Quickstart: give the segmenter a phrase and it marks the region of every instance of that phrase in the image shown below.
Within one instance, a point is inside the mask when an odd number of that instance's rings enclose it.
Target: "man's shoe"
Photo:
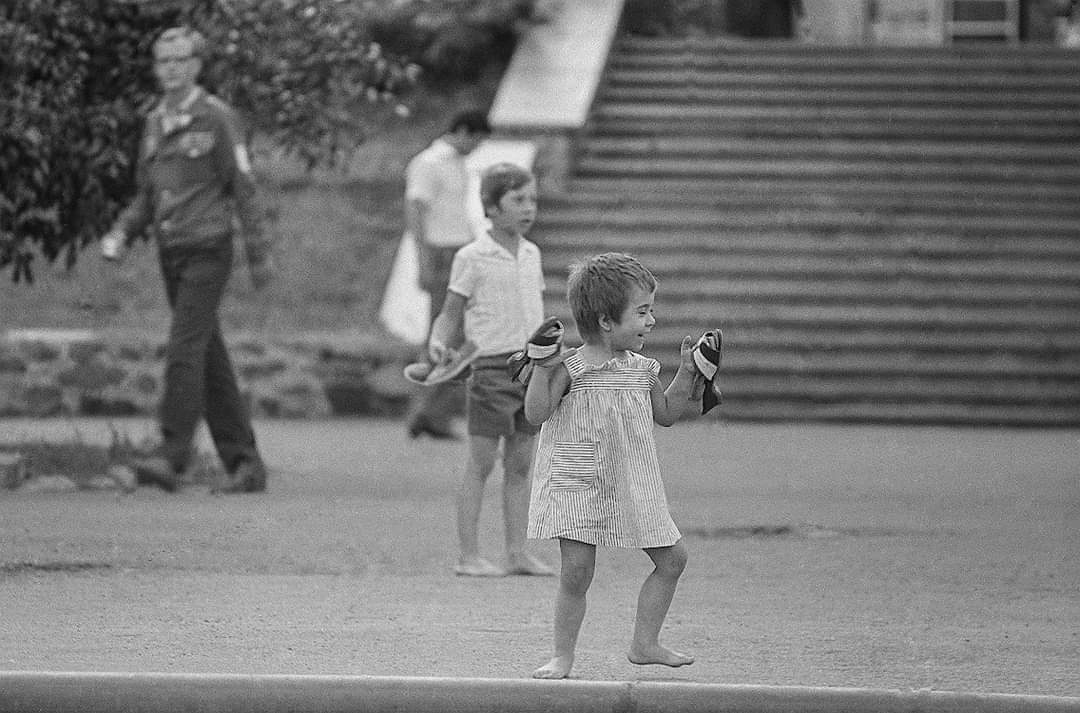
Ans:
[[[245,459],[230,473],[225,473],[212,490],[215,494],[231,494],[265,492],[267,485],[267,472],[265,466],[260,459]]]
[[[267,489],[267,469],[261,459],[243,460],[236,470],[236,474],[241,475],[244,479],[246,483],[246,492],[252,493],[263,492]]]
[[[267,472],[265,466],[260,459],[245,459],[230,473],[225,473],[212,492],[219,494],[233,494],[265,492],[267,485]]]
[[[428,420],[422,418],[413,421],[409,424],[408,431],[410,438],[415,439],[422,435],[426,435],[436,440],[459,440],[459,435],[449,428],[438,428],[432,425]]]
[[[181,487],[181,476],[164,457],[156,456],[144,456],[130,458],[126,464],[135,472],[137,485],[155,485],[168,492],[176,492]]]

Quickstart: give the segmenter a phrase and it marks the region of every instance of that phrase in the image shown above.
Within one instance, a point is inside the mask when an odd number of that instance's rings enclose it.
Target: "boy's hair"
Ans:
[[[571,266],[567,288],[567,298],[580,335],[584,338],[599,336],[599,319],[604,316],[617,323],[625,309],[633,287],[639,287],[650,292],[656,288],[657,282],[653,274],[636,259],[626,254],[613,252],[593,256]]]
[[[178,40],[186,40],[190,42],[193,56],[200,59],[204,57],[207,47],[207,43],[205,38],[202,33],[188,26],[178,26],[164,30],[156,39],[153,45],[155,49],[162,43],[174,42]]]
[[[489,209],[498,206],[502,198],[507,192],[521,188],[535,180],[531,172],[515,164],[507,162],[500,162],[485,169],[482,175],[480,190],[482,204],[486,215]]]
[[[449,125],[447,133],[455,133],[460,129],[464,129],[468,134],[473,135],[479,134],[490,135],[492,131],[485,112],[478,110],[468,110],[460,113],[454,116]]]

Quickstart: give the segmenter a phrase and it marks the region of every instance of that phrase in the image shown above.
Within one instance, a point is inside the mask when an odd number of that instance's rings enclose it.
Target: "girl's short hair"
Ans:
[[[632,288],[637,287],[649,291],[655,290],[657,282],[653,274],[636,259],[626,254],[613,252],[596,255],[571,266],[568,281],[567,296],[576,325],[582,338],[594,337],[600,334],[599,319],[605,316],[617,322],[626,308]]]
[[[487,214],[489,209],[498,206],[503,196],[510,191],[521,188],[535,180],[531,172],[515,164],[507,162],[500,162],[489,167],[482,173],[480,192],[485,214]]]

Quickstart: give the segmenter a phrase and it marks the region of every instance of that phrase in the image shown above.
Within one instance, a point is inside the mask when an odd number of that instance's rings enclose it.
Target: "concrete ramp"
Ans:
[[[651,682],[537,681],[526,679],[453,679],[449,678],[196,674],[23,672],[0,672],[0,713],[169,713],[174,710],[195,713],[276,713],[295,710],[316,713],[565,713],[1052,713],[1080,713],[1080,699],[1047,696],[827,688],[752,686]]]

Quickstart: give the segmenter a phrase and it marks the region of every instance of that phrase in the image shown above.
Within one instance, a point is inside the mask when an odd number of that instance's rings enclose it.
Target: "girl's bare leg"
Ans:
[[[687,555],[685,547],[681,540],[671,547],[649,548],[645,550],[654,563],[654,570],[646,579],[639,594],[633,640],[627,657],[631,663],[642,665],[649,664],[660,664],[675,667],[691,664],[695,660],[692,656],[668,649],[659,643],[659,633],[667,614],[680,577],[686,565]]]
[[[560,539],[561,561],[560,579],[555,608],[554,629],[554,656],[550,661],[532,673],[533,678],[550,679],[561,679],[568,677],[574,662],[574,655],[577,639],[586,609],[586,595],[594,574],[596,546],[572,540]]]

